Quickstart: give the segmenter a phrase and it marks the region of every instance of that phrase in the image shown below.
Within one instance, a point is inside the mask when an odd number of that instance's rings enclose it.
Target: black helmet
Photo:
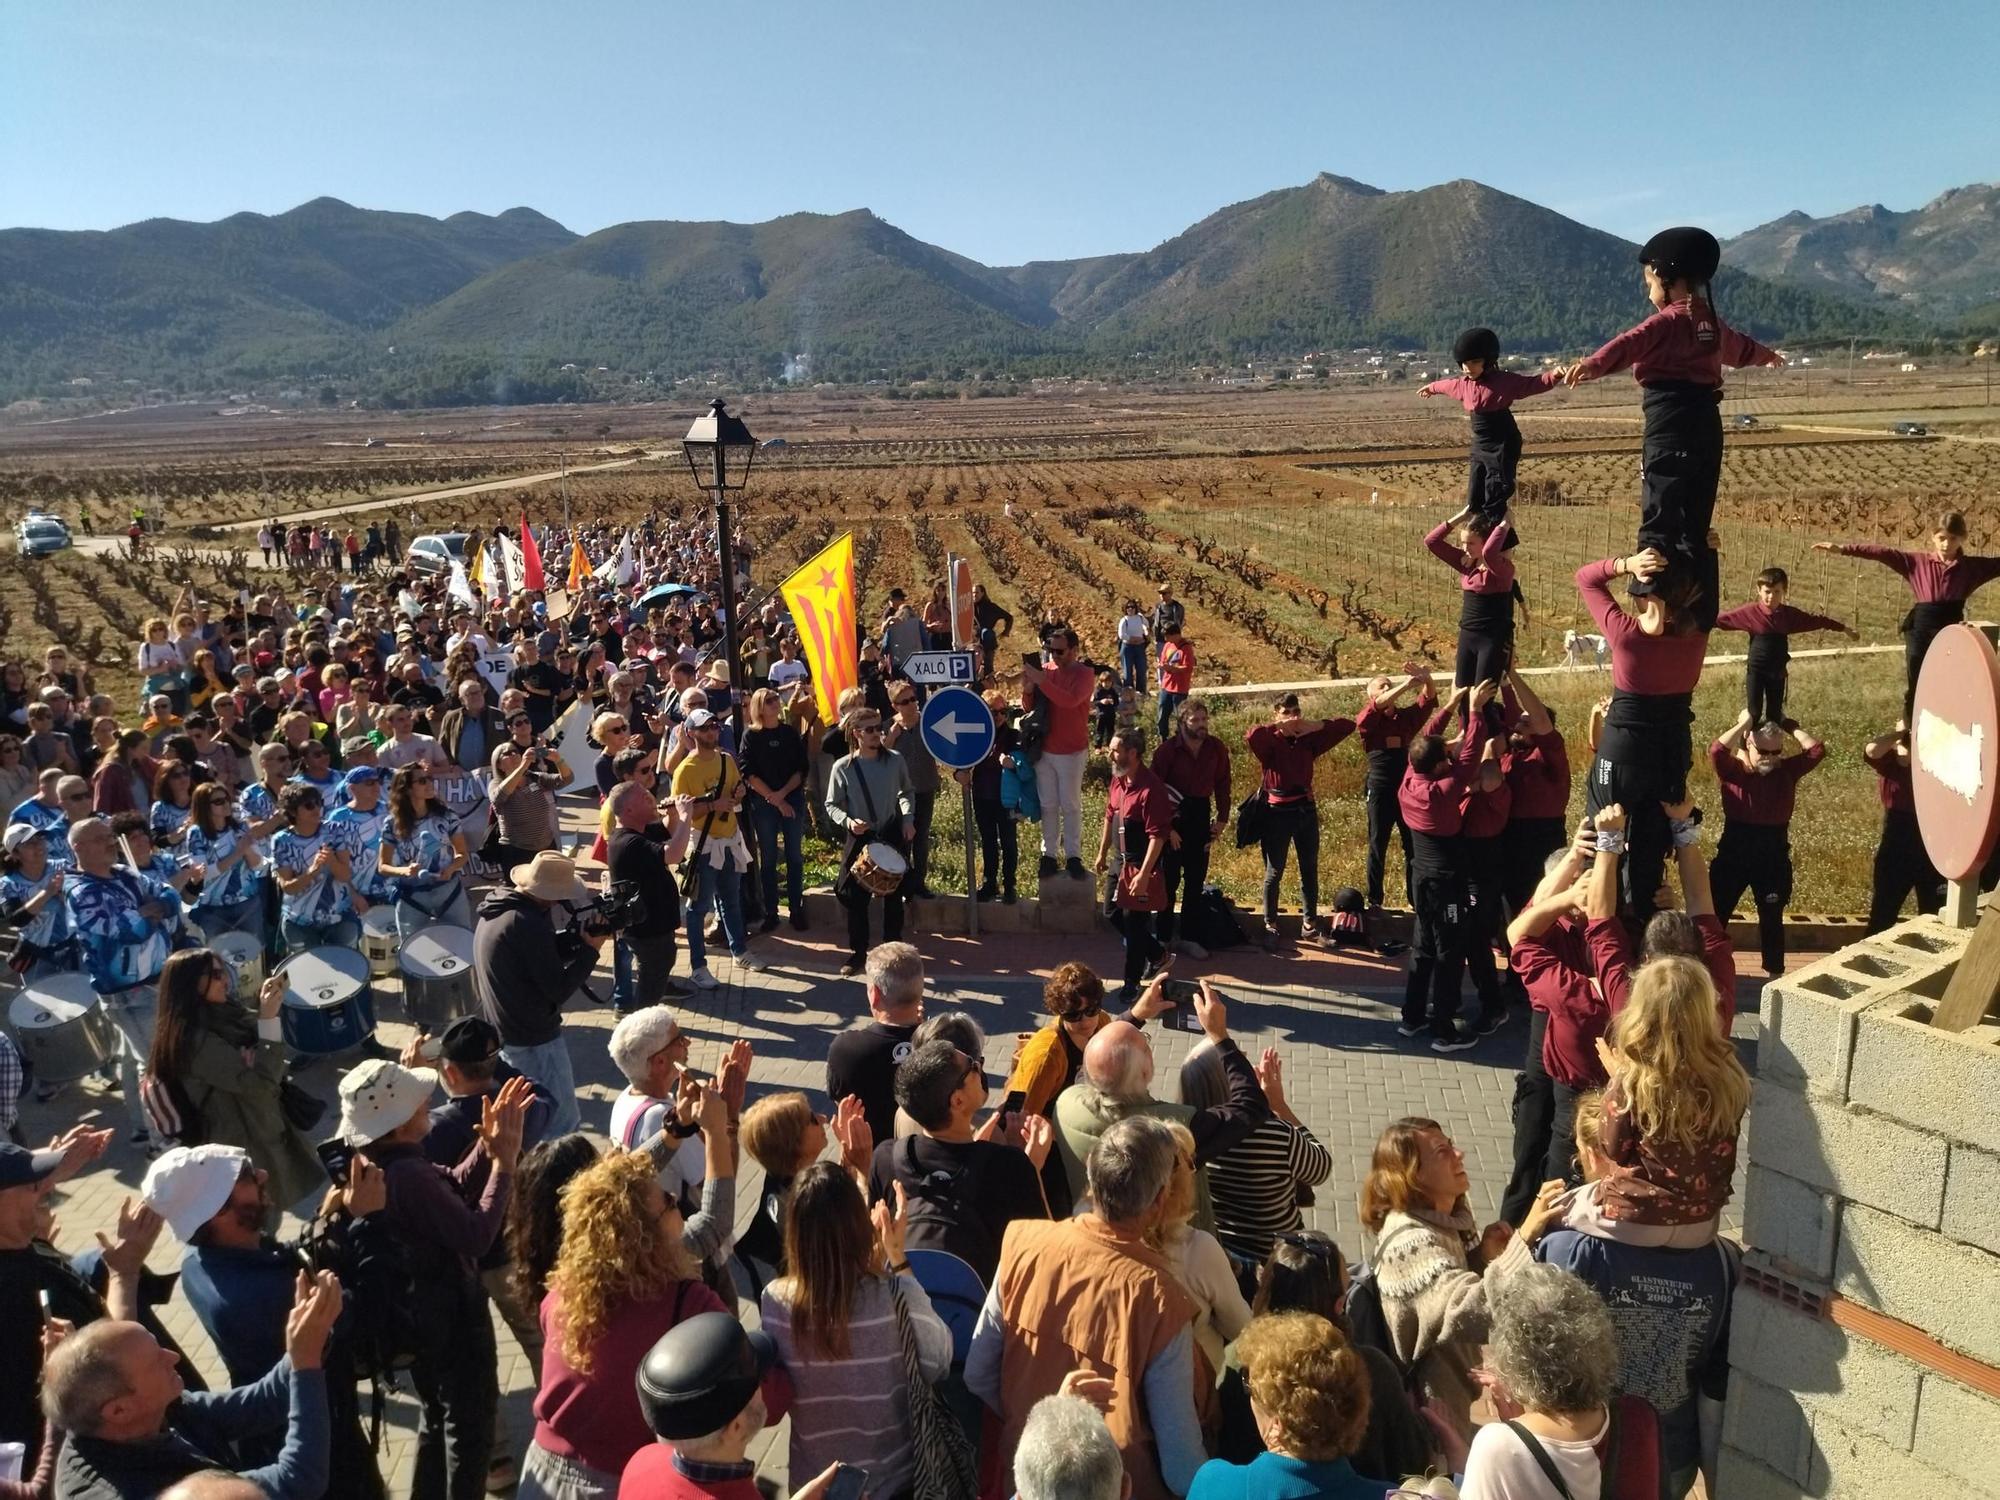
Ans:
[[[1640,262],[1654,268],[1664,281],[1683,279],[1694,285],[1701,285],[1712,281],[1720,265],[1721,248],[1715,237],[1705,230],[1690,225],[1661,230],[1646,242],[1639,255]]]
[[[1493,330],[1483,327],[1476,327],[1463,331],[1453,345],[1453,357],[1460,365],[1477,359],[1492,364],[1498,360],[1500,349],[1498,338]]]
[[[734,1316],[720,1311],[701,1313],[681,1321],[660,1338],[640,1364],[635,1380],[640,1409],[656,1435],[669,1441],[701,1437],[720,1431],[745,1409],[777,1357],[776,1345],[766,1333],[746,1331]]]

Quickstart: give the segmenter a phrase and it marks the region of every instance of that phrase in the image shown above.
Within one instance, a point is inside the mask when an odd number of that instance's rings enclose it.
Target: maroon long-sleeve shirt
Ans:
[[[1551,1079],[1579,1092],[1603,1086],[1607,1079],[1595,1051],[1595,1041],[1606,1033],[1611,1013],[1593,980],[1591,958],[1581,920],[1564,917],[1539,936],[1525,938],[1511,947],[1510,964],[1521,979],[1532,1007],[1547,1015],[1540,1060]]]
[[[1708,752],[1720,789],[1725,821],[1755,826],[1780,827],[1788,825],[1794,815],[1798,782],[1820,764],[1825,754],[1824,746],[1816,744],[1797,755],[1788,757],[1773,770],[1762,775],[1747,768],[1739,757],[1719,740],[1712,743]]]
[[[1878,777],[1878,796],[1884,810],[1913,813],[1915,808],[1911,768],[1907,763],[1900,763],[1893,750],[1884,755],[1868,756],[1864,750],[1864,756]]]
[[[1489,732],[1483,715],[1474,715],[1455,755],[1448,758],[1434,775],[1424,775],[1412,767],[1407,768],[1397,795],[1406,826],[1412,833],[1442,838],[1457,837],[1464,829],[1462,801],[1473,776]],[[1422,731],[1433,735],[1442,733],[1451,714],[1450,706],[1439,707]]]
[[[1254,726],[1245,737],[1249,748],[1263,768],[1263,785],[1270,803],[1280,806],[1310,800],[1316,758],[1333,748],[1354,731],[1355,721],[1339,718],[1323,721],[1318,729],[1298,735],[1283,735],[1275,722]]]
[[[1629,997],[1634,964],[1629,935],[1622,918],[1594,918],[1586,924],[1586,939],[1593,969],[1611,1015],[1617,1016]],[[1734,1013],[1736,978],[1733,946],[1724,923],[1711,913],[1693,918],[1703,944],[1703,960],[1716,990],[1719,1027],[1723,1035],[1729,1035]]]
[[[1561,384],[1563,377],[1560,371],[1531,375],[1490,368],[1477,378],[1463,376],[1443,378],[1428,384],[1421,390],[1455,399],[1467,412],[1482,412],[1508,409],[1514,403],[1546,392]]]
[[[1378,706],[1371,701],[1364,704],[1354,723],[1364,751],[1369,756],[1380,752],[1403,750],[1435,706],[1434,697],[1427,692],[1423,698],[1404,706]]]
[[[1510,591],[1515,581],[1516,571],[1510,554],[1503,549],[1511,527],[1505,520],[1494,526],[1482,543],[1476,564],[1467,562],[1464,552],[1447,540],[1451,522],[1438,523],[1425,537],[1425,546],[1431,553],[1460,574],[1462,591],[1484,594],[1504,594]]]
[[[1468,839],[1498,838],[1504,831],[1512,810],[1512,791],[1503,777],[1492,790],[1481,789],[1476,780],[1469,785],[1461,801],[1461,835]]]
[[[1879,562],[1906,579],[1917,603],[1963,600],[2000,574],[2000,557],[1963,554],[1947,564],[1932,553],[1902,550],[1872,543],[1840,543],[1835,548],[1841,554]]]
[[[1584,602],[1611,646],[1613,683],[1618,689],[1641,696],[1691,694],[1699,681],[1708,643],[1708,632],[1696,631],[1683,635],[1648,636],[1635,619],[1620,608],[1610,589],[1616,558],[1585,564],[1574,577]]]
[[[1565,819],[1571,790],[1571,775],[1565,742],[1559,731],[1552,730],[1544,735],[1531,736],[1525,749],[1506,749],[1501,756],[1502,771],[1512,792],[1511,816],[1517,819]]]
[[[508,1174],[493,1172],[483,1144],[476,1144],[455,1167],[447,1169],[426,1161],[417,1145],[374,1145],[367,1148],[367,1155],[383,1169],[388,1198],[386,1212],[389,1221],[414,1244],[456,1258],[468,1277],[475,1274],[477,1261],[488,1252],[504,1220],[511,1178]]]
[[[1753,635],[1788,635],[1823,630],[1846,631],[1846,624],[1836,619],[1811,613],[1786,604],[1769,607],[1755,600],[1718,614],[1715,629],[1741,631]]]
[[[1586,362],[1593,377],[1602,378],[1631,366],[1636,381],[1642,385],[1677,381],[1720,388],[1723,366],[1739,368],[1777,363],[1776,353],[1724,323],[1705,302],[1693,298],[1670,305],[1603,345]]]
[[[1211,734],[1203,737],[1195,748],[1190,748],[1184,736],[1177,733],[1163,742],[1155,752],[1151,764],[1152,772],[1181,796],[1184,805],[1191,800],[1204,805],[1211,805],[1217,814],[1227,814],[1231,805],[1231,765],[1229,751],[1220,739]]]

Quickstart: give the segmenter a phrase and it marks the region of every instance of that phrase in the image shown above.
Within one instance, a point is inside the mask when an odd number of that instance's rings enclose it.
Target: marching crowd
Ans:
[[[17,1122],[23,1088],[54,1104],[82,1078],[29,1077],[13,1041],[0,1042],[0,1437],[22,1460],[0,1496],[380,1495],[381,1388],[406,1378],[419,1403],[415,1496],[750,1497],[754,1437],[789,1414],[793,1493],[819,1499],[1471,1496],[1683,1496],[1715,1457],[1737,1250],[1719,1236],[1750,1086],[1730,1039],[1737,974],[1725,923],[1745,890],[1757,901],[1766,970],[1781,969],[1795,791],[1825,749],[1783,712],[1786,636],[1839,623],[1792,608],[1776,569],[1741,610],[1719,611],[1713,514],[1721,366],[1776,360],[1712,312],[1713,239],[1671,230],[1645,251],[1657,316],[1560,376],[1502,378],[1490,331],[1460,340],[1463,378],[1437,384],[1474,417],[1468,505],[1426,542],[1462,579],[1465,606],[1450,689],[1418,662],[1368,685],[1355,718],[1309,718],[1289,694],[1247,736],[1244,775],[1193,690],[1197,654],[1170,588],[1117,620],[1114,666],[1093,666],[1069,622],[1045,621],[984,763],[953,774],[924,751],[907,657],[952,638],[943,586],[920,611],[895,593],[832,723],[821,723],[797,637],[775,597],[742,612],[734,660],[718,650],[714,537],[698,523],[647,522],[627,574],[592,582],[561,621],[528,595],[476,603],[395,568],[395,535],[270,534],[296,577],[215,607],[188,593],[144,634],[140,713],[122,712],[63,647],[0,669],[1,909],[17,937],[9,962],[32,994],[86,984],[100,1064],[150,1165],[112,1233],[74,1260],[52,1248],[62,1184],[104,1153],[114,1132],[80,1125],[30,1150]],[[1309,942],[1377,941],[1389,848],[1400,843],[1415,920],[1399,1031],[1454,1053],[1527,1011],[1510,1178],[1495,1222],[1475,1218],[1462,1152],[1434,1118],[1388,1121],[1359,1181],[1336,1182],[1333,1157],[1289,1103],[1281,1054],[1241,1050],[1213,986],[1168,989],[1165,968],[1227,937],[1204,893],[1212,844],[1232,829],[1264,854],[1263,935],[1276,948],[1278,889],[1296,856]],[[1631,366],[1647,391],[1647,468],[1639,546],[1576,574],[1611,651],[1614,692],[1589,724],[1584,816],[1571,828],[1569,750],[1552,714],[1514,667],[1513,399]],[[1040,822],[1039,879],[1085,880],[1082,785],[1093,747],[1111,774],[1094,856],[1126,954],[1115,985],[1072,961],[1045,982],[1046,1024],[1019,1042],[996,1092],[977,1018],[927,1006],[922,956],[902,939],[907,898],[928,895],[930,826],[947,779],[969,788],[981,846],[979,899],[1016,900],[1019,821]],[[783,904],[801,928],[806,820],[838,839],[849,973],[864,977],[868,1021],[826,1037],[824,1093],[752,1091],[749,1040],[699,1074],[681,1018],[716,988],[709,945],[749,972]],[[303,1035],[278,961],[470,927],[470,1012],[341,1073],[336,1121],[290,1074]],[[1711,863],[1687,789],[1692,696],[1714,628],[1752,632],[1746,711],[1709,746],[1725,826]],[[1366,887],[1320,905],[1317,763],[1352,735],[1366,756]],[[1875,918],[1936,895],[1911,815],[1902,728],[1869,745],[1886,808]],[[1999,564],[1962,555],[1964,519],[1944,516],[1927,555],[1854,547],[1912,580],[1912,654]],[[610,946],[618,1097],[606,1119],[584,1118],[563,1012]],[[557,794],[595,785],[604,889],[585,884],[559,833]],[[536,1372],[532,1435],[502,1431],[495,1311]],[[177,1287],[214,1345],[230,1388],[205,1392],[157,1314]],[[1176,1011],[1203,1034],[1171,1083],[1157,1078],[1149,1027]],[[1345,1248],[1305,1224],[1326,1191],[1354,1195],[1367,1241]],[[979,593],[972,614],[989,680],[1014,620]],[[147,1269],[163,1227],[183,1248],[177,1278]]]

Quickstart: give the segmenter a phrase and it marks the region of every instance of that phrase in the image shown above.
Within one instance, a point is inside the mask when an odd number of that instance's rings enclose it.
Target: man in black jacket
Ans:
[[[610,839],[608,865],[612,882],[635,884],[644,902],[645,918],[618,935],[617,941],[629,952],[637,970],[635,993],[622,999],[620,1015],[693,994],[693,988],[670,978],[677,955],[677,937],[682,921],[680,892],[665,857],[667,833],[649,788],[628,780],[615,786],[608,798],[615,828]]]
[[[546,850],[510,873],[515,889],[495,888],[480,904],[474,935],[474,984],[482,1015],[498,1029],[507,1065],[546,1088],[556,1107],[545,1131],[549,1139],[581,1129],[573,1070],[562,1033],[561,1007],[592,970],[609,931],[582,923],[571,923],[561,944],[552,912],[557,905],[574,906],[592,900],[592,892],[578,879],[573,860]]]

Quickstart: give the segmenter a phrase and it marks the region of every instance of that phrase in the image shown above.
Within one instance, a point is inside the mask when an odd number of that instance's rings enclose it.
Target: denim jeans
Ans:
[[[1171,692],[1163,688],[1158,692],[1157,707],[1156,742],[1164,742],[1171,731],[1173,718],[1187,698],[1188,694]]]
[[[146,1129],[147,1121],[140,1099],[139,1075],[150,1053],[156,1023],[158,986],[156,981],[149,981],[123,990],[102,994],[101,999],[105,1013],[120,1037],[118,1066],[128,1114],[134,1130]]]
[[[294,952],[305,949],[326,946],[349,948],[359,947],[360,925],[358,918],[350,914],[324,926],[310,926],[291,920],[285,920],[281,925],[287,948]]]
[[[741,956],[747,947],[741,911],[741,879],[743,867],[732,852],[724,851],[721,866],[715,865],[705,851],[699,863],[700,882],[697,897],[688,907],[685,922],[691,970],[706,967],[706,952],[703,931],[708,913],[719,906],[720,919],[728,949],[732,956]]]
[[[1147,643],[1143,641],[1124,641],[1120,643],[1121,677],[1121,686],[1143,692],[1146,686]]]
[[[573,1070],[565,1036],[561,1033],[552,1041],[543,1044],[503,1047],[501,1055],[513,1069],[544,1086],[554,1098],[554,1111],[542,1137],[546,1141],[579,1130],[581,1125]]]
[[[635,964],[631,948],[621,939],[613,942],[613,963],[614,977],[610,997],[614,1011],[621,1014],[635,1007]]]
[[[786,882],[786,907],[795,914],[802,910],[804,873],[802,850],[803,815],[799,808],[804,792],[799,788],[786,800],[794,810],[788,813],[759,797],[746,802],[746,810],[756,839],[765,917],[774,918],[778,909],[778,870],[779,848],[782,840]]]

